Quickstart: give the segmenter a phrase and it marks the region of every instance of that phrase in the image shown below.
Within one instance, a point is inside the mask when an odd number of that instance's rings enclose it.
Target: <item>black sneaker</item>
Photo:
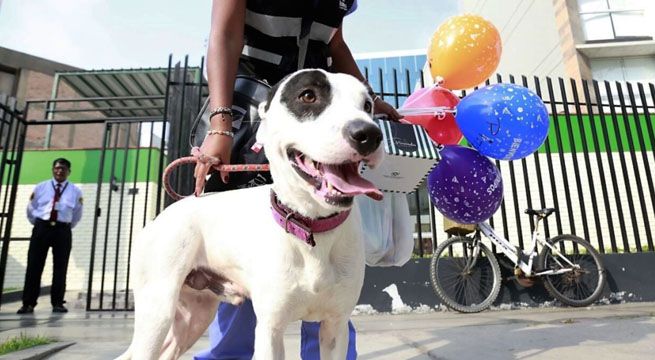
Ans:
[[[55,305],[54,307],[53,305],[52,312],[55,313],[66,313],[68,312],[67,308],[62,305]]]
[[[34,311],[34,307],[30,305],[23,305],[17,312],[17,314],[32,314]]]

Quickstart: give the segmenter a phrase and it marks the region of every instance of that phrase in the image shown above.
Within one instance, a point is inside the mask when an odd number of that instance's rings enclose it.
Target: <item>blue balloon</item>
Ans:
[[[535,93],[528,89],[514,84],[494,84],[479,89],[462,99],[457,108],[456,121],[465,138],[482,154],[500,160],[514,160],[523,158],[535,152],[542,144],[547,136],[549,127],[549,119],[546,107],[541,99]]]
[[[503,186],[501,174],[493,162],[474,149],[453,145],[446,146],[440,151],[441,159],[428,176],[427,183],[428,193],[435,207],[446,217],[463,224],[476,224],[487,220],[497,211],[501,204],[503,197]]]

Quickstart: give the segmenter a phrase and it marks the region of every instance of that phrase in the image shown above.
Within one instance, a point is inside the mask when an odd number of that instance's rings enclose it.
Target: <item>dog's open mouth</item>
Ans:
[[[358,171],[359,163],[355,162],[350,162],[339,164],[326,164],[315,161],[301,152],[291,148],[287,152],[288,157],[297,173],[306,181],[315,187],[315,193],[324,198],[327,203],[339,206],[348,206],[352,204],[352,200],[355,195],[364,194],[376,200],[381,200],[384,196],[374,184],[360,176]]]

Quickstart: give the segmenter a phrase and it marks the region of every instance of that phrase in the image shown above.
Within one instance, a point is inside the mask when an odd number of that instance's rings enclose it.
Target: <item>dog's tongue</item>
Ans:
[[[360,194],[365,194],[375,200],[381,200],[384,196],[374,184],[360,176],[357,170],[357,164],[337,165],[332,165],[322,164],[323,178],[333,185],[337,189],[344,194],[352,196]]]

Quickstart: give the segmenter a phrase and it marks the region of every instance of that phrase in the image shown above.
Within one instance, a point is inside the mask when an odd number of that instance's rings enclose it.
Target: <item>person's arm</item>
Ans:
[[[37,185],[33,191],[30,197],[26,211],[27,217],[30,224],[34,225],[36,217],[34,213],[35,212],[36,198],[36,191],[38,187]]]
[[[83,199],[81,190],[77,187],[77,195],[74,208],[73,209],[73,215],[71,223],[71,228],[73,228],[78,224],[81,219],[82,215],[83,203]]]
[[[207,61],[207,70],[210,101],[210,111],[220,108],[231,109],[233,92],[238,65],[239,57],[243,48],[244,40],[243,38],[246,0],[212,0],[211,28],[208,42]],[[213,134],[206,137],[200,149],[203,154],[217,157],[222,164],[230,164],[232,141],[230,136],[222,134]],[[210,129],[220,131],[232,131],[232,117],[228,114],[220,113],[210,118]],[[205,181],[205,177],[210,169],[210,165],[198,163],[194,173],[196,180],[196,195],[201,194]],[[228,172],[221,173],[221,178],[224,182],[228,182]]]
[[[332,66],[335,71],[352,75],[368,86],[371,91],[370,87],[365,78],[361,73],[358,68],[350,50],[343,38],[341,26],[340,26],[331,40],[329,45],[332,58]],[[403,117],[398,113],[394,107],[387,103],[380,97],[374,96],[374,113],[383,113],[393,120],[398,120]]]

